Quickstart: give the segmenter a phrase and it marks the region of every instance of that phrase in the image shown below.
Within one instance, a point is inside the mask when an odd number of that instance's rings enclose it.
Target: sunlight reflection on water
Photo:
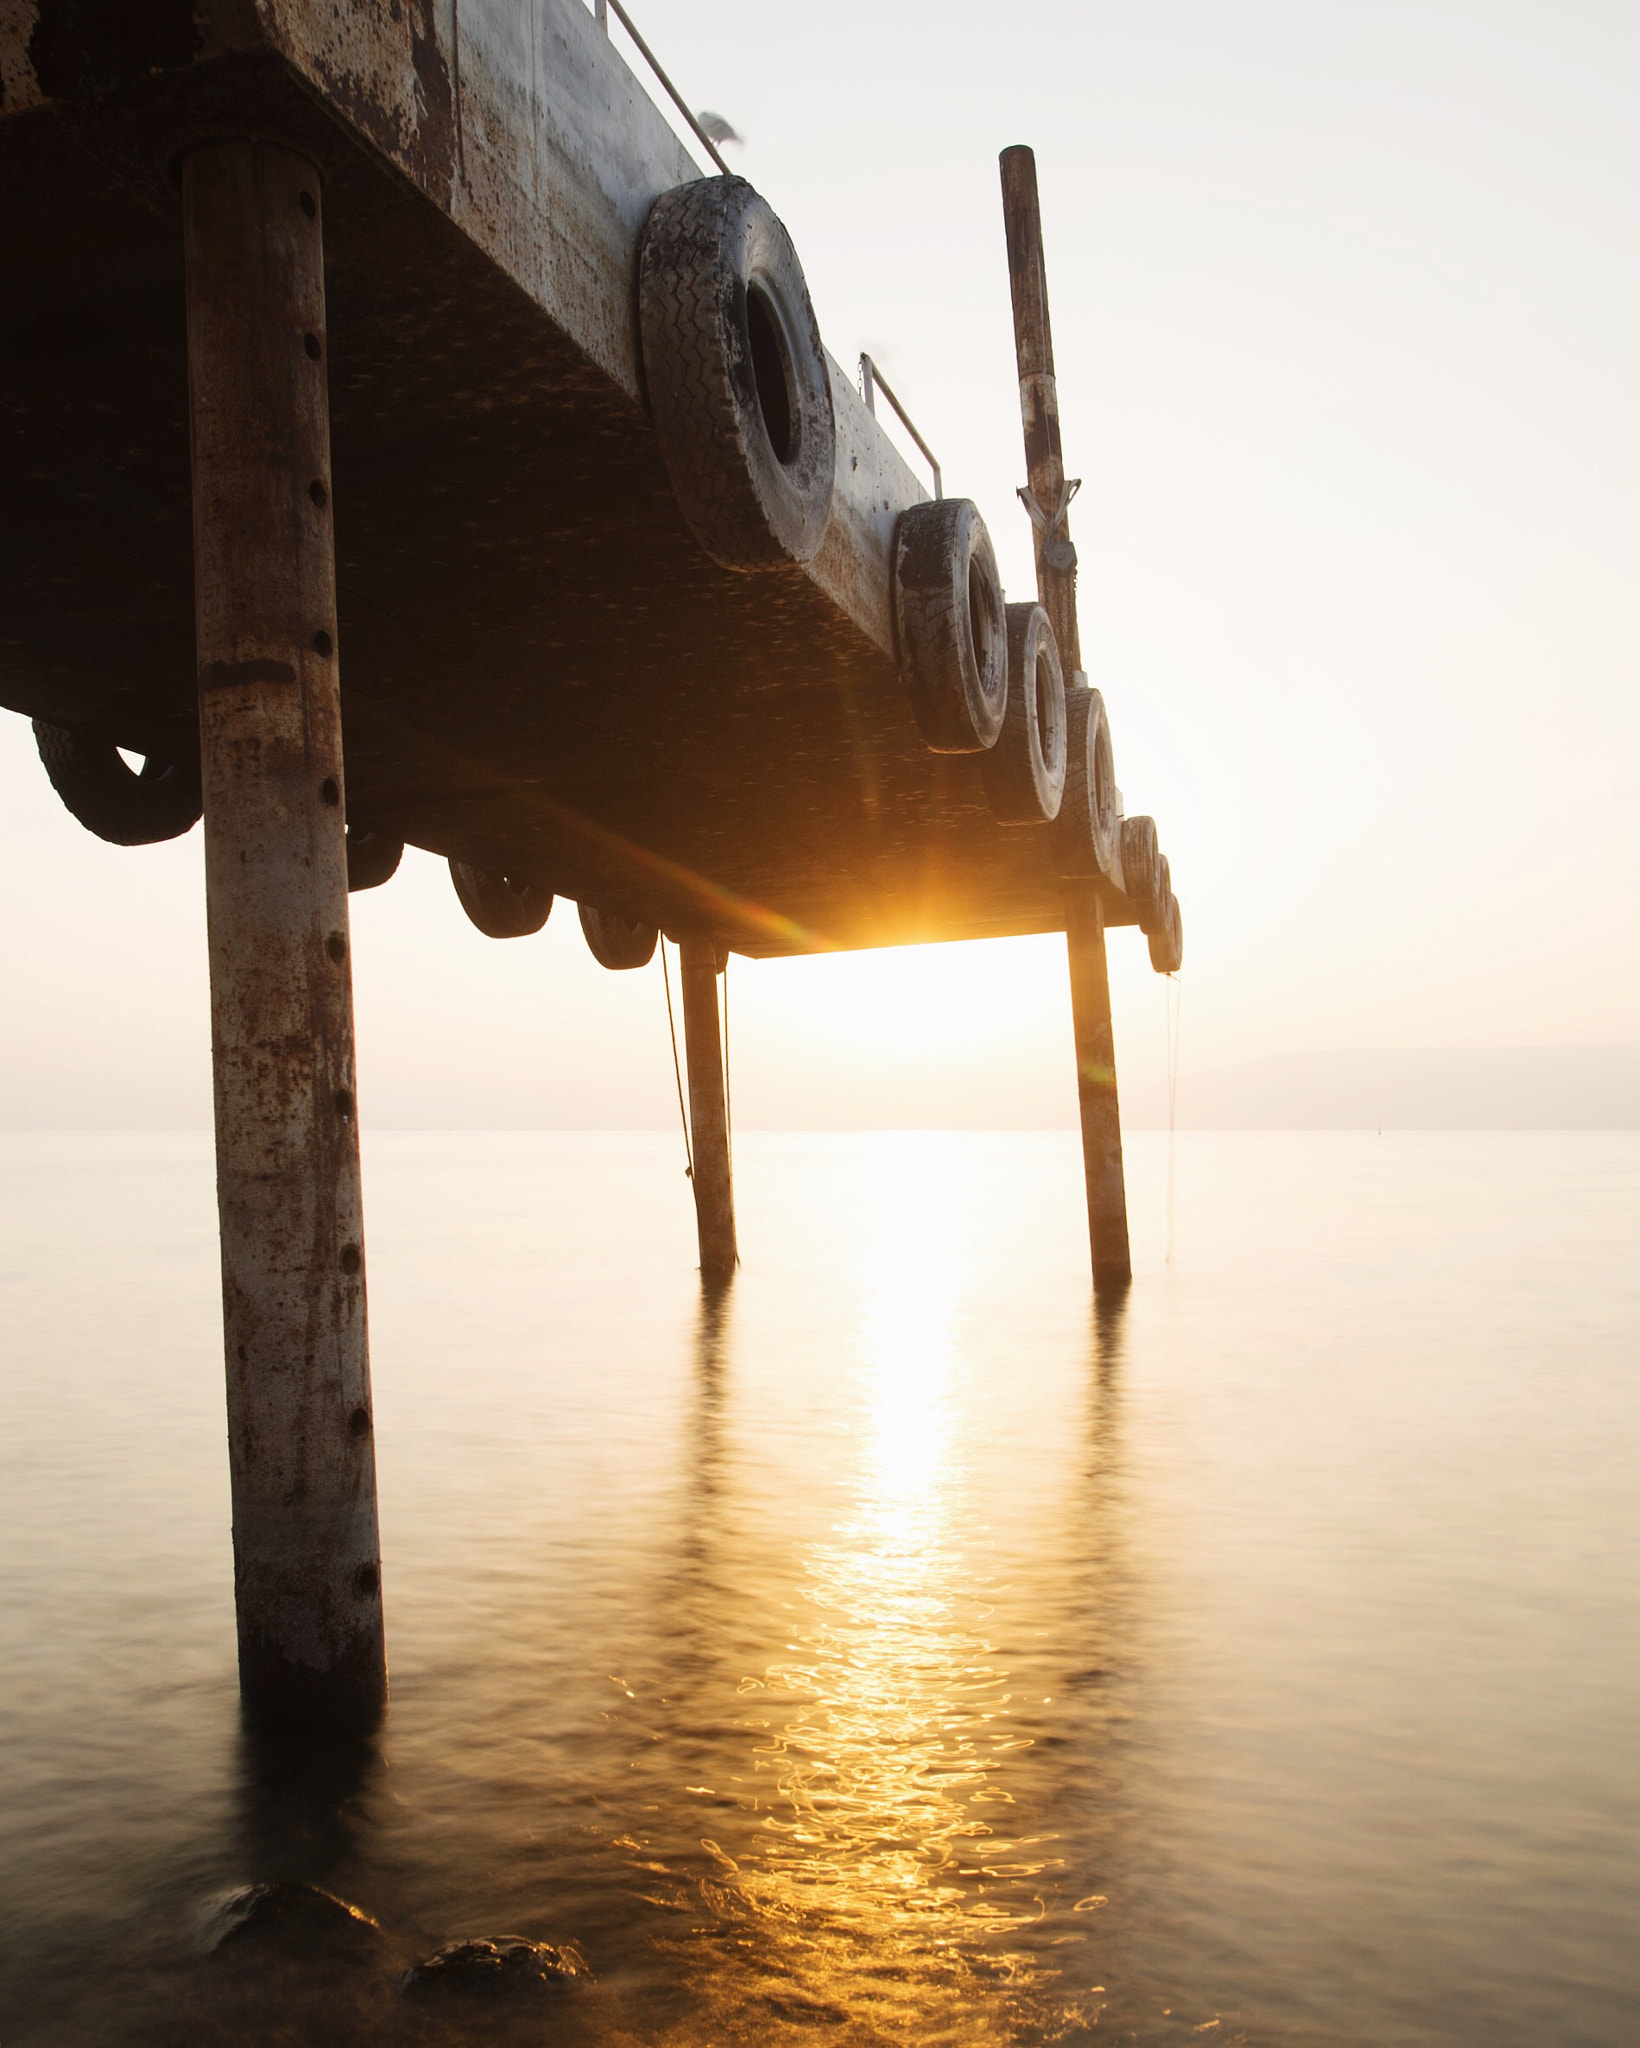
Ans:
[[[954,1351],[959,1310],[949,1146],[905,1137],[883,1148],[875,1163],[876,1216],[853,1381],[859,1416],[854,1498],[829,1540],[810,1545],[802,1559],[797,1620],[789,1655],[740,1688],[764,1695],[771,1714],[757,1747],[757,1770],[776,1790],[759,1846],[735,1880],[751,1908],[801,1926],[804,1973],[832,2006],[858,2007],[864,1978],[877,1988],[903,1974],[905,2017],[933,2021],[927,2002],[933,1979],[955,1985],[960,1942],[978,1920],[990,1937],[1034,1913],[973,1892],[958,1880],[966,1874],[1002,1881],[1003,1896],[1042,1870],[993,1818],[1009,1799],[995,1769],[1007,1749],[1008,1674],[979,1629],[987,1610],[976,1601],[956,1523]]]
[[[378,1751],[329,1771],[244,1748],[236,1732],[208,1152],[190,1140],[14,1141],[0,1189],[0,1311],[17,1373],[3,1387],[0,1753],[0,2026],[8,2048],[138,2044],[538,2042],[538,2013],[414,2013],[392,1988],[406,1962],[452,1936],[513,1931],[581,1944],[598,1980],[550,2014],[563,2043],[1245,2041],[1275,2048],[1621,2048],[1634,2006],[1635,1640],[1636,1279],[1624,1256],[1640,1218],[1640,1146],[1631,1139],[1181,1140],[1178,1252],[1161,1265],[1162,1151],[1131,1147],[1141,1272],[1127,1305],[1089,1308],[1074,1141],[926,1134],[743,1141],[745,1269],[727,1295],[701,1298],[672,1150],[652,1139],[434,1138],[379,1141],[369,1157],[375,1363],[394,1702]],[[269,1876],[321,1882],[381,1920],[377,1960],[233,1975],[198,1959],[197,1930],[226,1889]]]
[[[951,1141],[908,1133],[882,1141],[870,1158],[871,1200],[858,1313],[836,1376],[849,1423],[836,1519],[795,1551],[784,1653],[735,1685],[749,1755],[735,1852],[713,1836],[702,1840],[713,1867],[698,1888],[713,1921],[696,1987],[707,2008],[726,2015],[755,1981],[764,2010],[775,2017],[915,2030],[922,2039],[1007,2037],[1015,2003],[975,2004],[976,1978],[1023,1993],[1037,1975],[1031,1959],[1006,1947],[1005,1936],[1043,1915],[1038,1880],[1053,1858],[1045,1841],[1014,1838],[1006,1765],[1025,1745],[1010,1729],[1009,1673],[983,1628],[993,1609],[961,1533],[970,1477],[960,1466],[957,1341],[964,1303]]]

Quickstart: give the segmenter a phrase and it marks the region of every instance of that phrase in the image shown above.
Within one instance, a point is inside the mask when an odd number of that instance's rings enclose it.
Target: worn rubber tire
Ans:
[[[396,873],[404,853],[404,843],[381,834],[349,825],[346,834],[348,890],[353,893],[382,886]]]
[[[470,921],[487,936],[500,939],[531,935],[543,928],[553,906],[553,894],[539,885],[514,879],[451,858],[449,866],[456,893]]]
[[[1006,607],[1009,685],[1002,728],[994,746],[979,758],[985,792],[996,820],[1006,824],[1049,824],[1061,808],[1066,775],[1066,723],[1065,690],[1058,649],[1049,619],[1041,605],[1027,602]]]
[[[835,420],[828,367],[802,270],[788,233],[766,201],[743,179],[728,174],[675,188],[656,200],[644,228],[639,261],[639,320],[644,370],[655,431],[674,492],[697,540],[724,568],[749,571],[786,561],[806,562],[818,551],[830,516],[835,470]]]
[[[1076,670],[1066,688],[1067,763],[1063,800],[1051,830],[1057,872],[1068,878],[1088,878],[1098,875],[1113,876],[1117,871],[1121,834],[1108,715],[1101,692],[1089,686],[1084,673]]]
[[[186,834],[203,814],[198,758],[173,763],[147,756],[139,773],[124,761],[114,741],[89,728],[64,726],[37,719],[32,722],[38,750],[50,781],[69,812],[90,831],[114,845],[133,846],[157,843]]]
[[[1139,927],[1149,937],[1165,931],[1168,901],[1172,893],[1170,864],[1166,856],[1162,854],[1157,861],[1153,894],[1137,907]]]
[[[902,514],[896,526],[894,564],[895,615],[900,665],[921,733],[933,752],[982,753],[994,745],[1002,727],[1009,689],[1004,595],[992,543],[978,509],[967,499],[946,499],[915,505]]]
[[[1169,890],[1162,919],[1158,929],[1149,935],[1149,952],[1152,966],[1158,973],[1169,974],[1178,972],[1182,965],[1182,916],[1177,898]]]
[[[1141,929],[1147,930],[1162,917],[1165,900],[1159,890],[1162,859],[1155,822],[1150,816],[1140,815],[1122,820],[1121,855],[1124,892],[1134,907]]]
[[[637,969],[647,965],[653,957],[659,938],[658,927],[580,903],[578,910],[582,930],[594,958],[605,968],[620,971]]]

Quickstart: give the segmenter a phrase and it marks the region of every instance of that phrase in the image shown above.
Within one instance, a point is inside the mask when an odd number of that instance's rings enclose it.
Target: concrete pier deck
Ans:
[[[699,173],[640,80],[580,0],[462,0],[341,9],[317,0],[173,0],[142,6],[0,0],[0,463],[0,703],[30,716],[99,726],[130,750],[174,756],[196,745],[195,666],[179,152],[202,137],[250,128],[293,139],[323,167],[339,635],[350,823],[668,926],[708,924],[754,955],[1064,929],[1066,906],[1044,835],[993,821],[974,758],[934,755],[921,740],[895,660],[889,558],[896,518],[927,493],[833,361],[837,472],[830,527],[813,561],[736,575],[708,558],[679,513],[644,405],[633,287],[638,236],[655,197]],[[1107,923],[1133,921],[1124,896],[1101,884]]]

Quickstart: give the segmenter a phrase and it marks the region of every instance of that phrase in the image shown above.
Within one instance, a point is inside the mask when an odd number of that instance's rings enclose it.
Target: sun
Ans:
[[[851,1062],[878,1060],[957,1072],[981,1059],[992,1044],[1064,1022],[1068,1011],[1063,939],[1052,933],[1036,937],[890,948],[759,962],[738,974],[737,998],[812,1057]]]

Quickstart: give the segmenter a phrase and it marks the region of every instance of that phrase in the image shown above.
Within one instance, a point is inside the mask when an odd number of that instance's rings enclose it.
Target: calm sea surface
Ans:
[[[736,1162],[745,1267],[726,1299],[702,1302],[677,1139],[556,1134],[381,1136],[367,1149],[368,1248],[393,1709],[373,1751],[342,1760],[254,1752],[238,1728],[209,1141],[191,1136],[5,1137],[0,1153],[0,2042],[39,2043],[1264,2043],[1628,2048],[1640,2035],[1640,1147],[1636,1134],[1180,1135],[1169,1258],[1166,1138],[1129,1142],[1139,1273],[1124,1307],[1093,1312],[1073,1138],[925,1134],[741,1138]],[[454,1937],[511,1933],[578,1944],[596,1978],[549,2002],[399,1996],[405,1965]],[[206,1952],[214,1909],[234,1887],[275,1877],[320,1883],[380,1921],[374,1944]]]

